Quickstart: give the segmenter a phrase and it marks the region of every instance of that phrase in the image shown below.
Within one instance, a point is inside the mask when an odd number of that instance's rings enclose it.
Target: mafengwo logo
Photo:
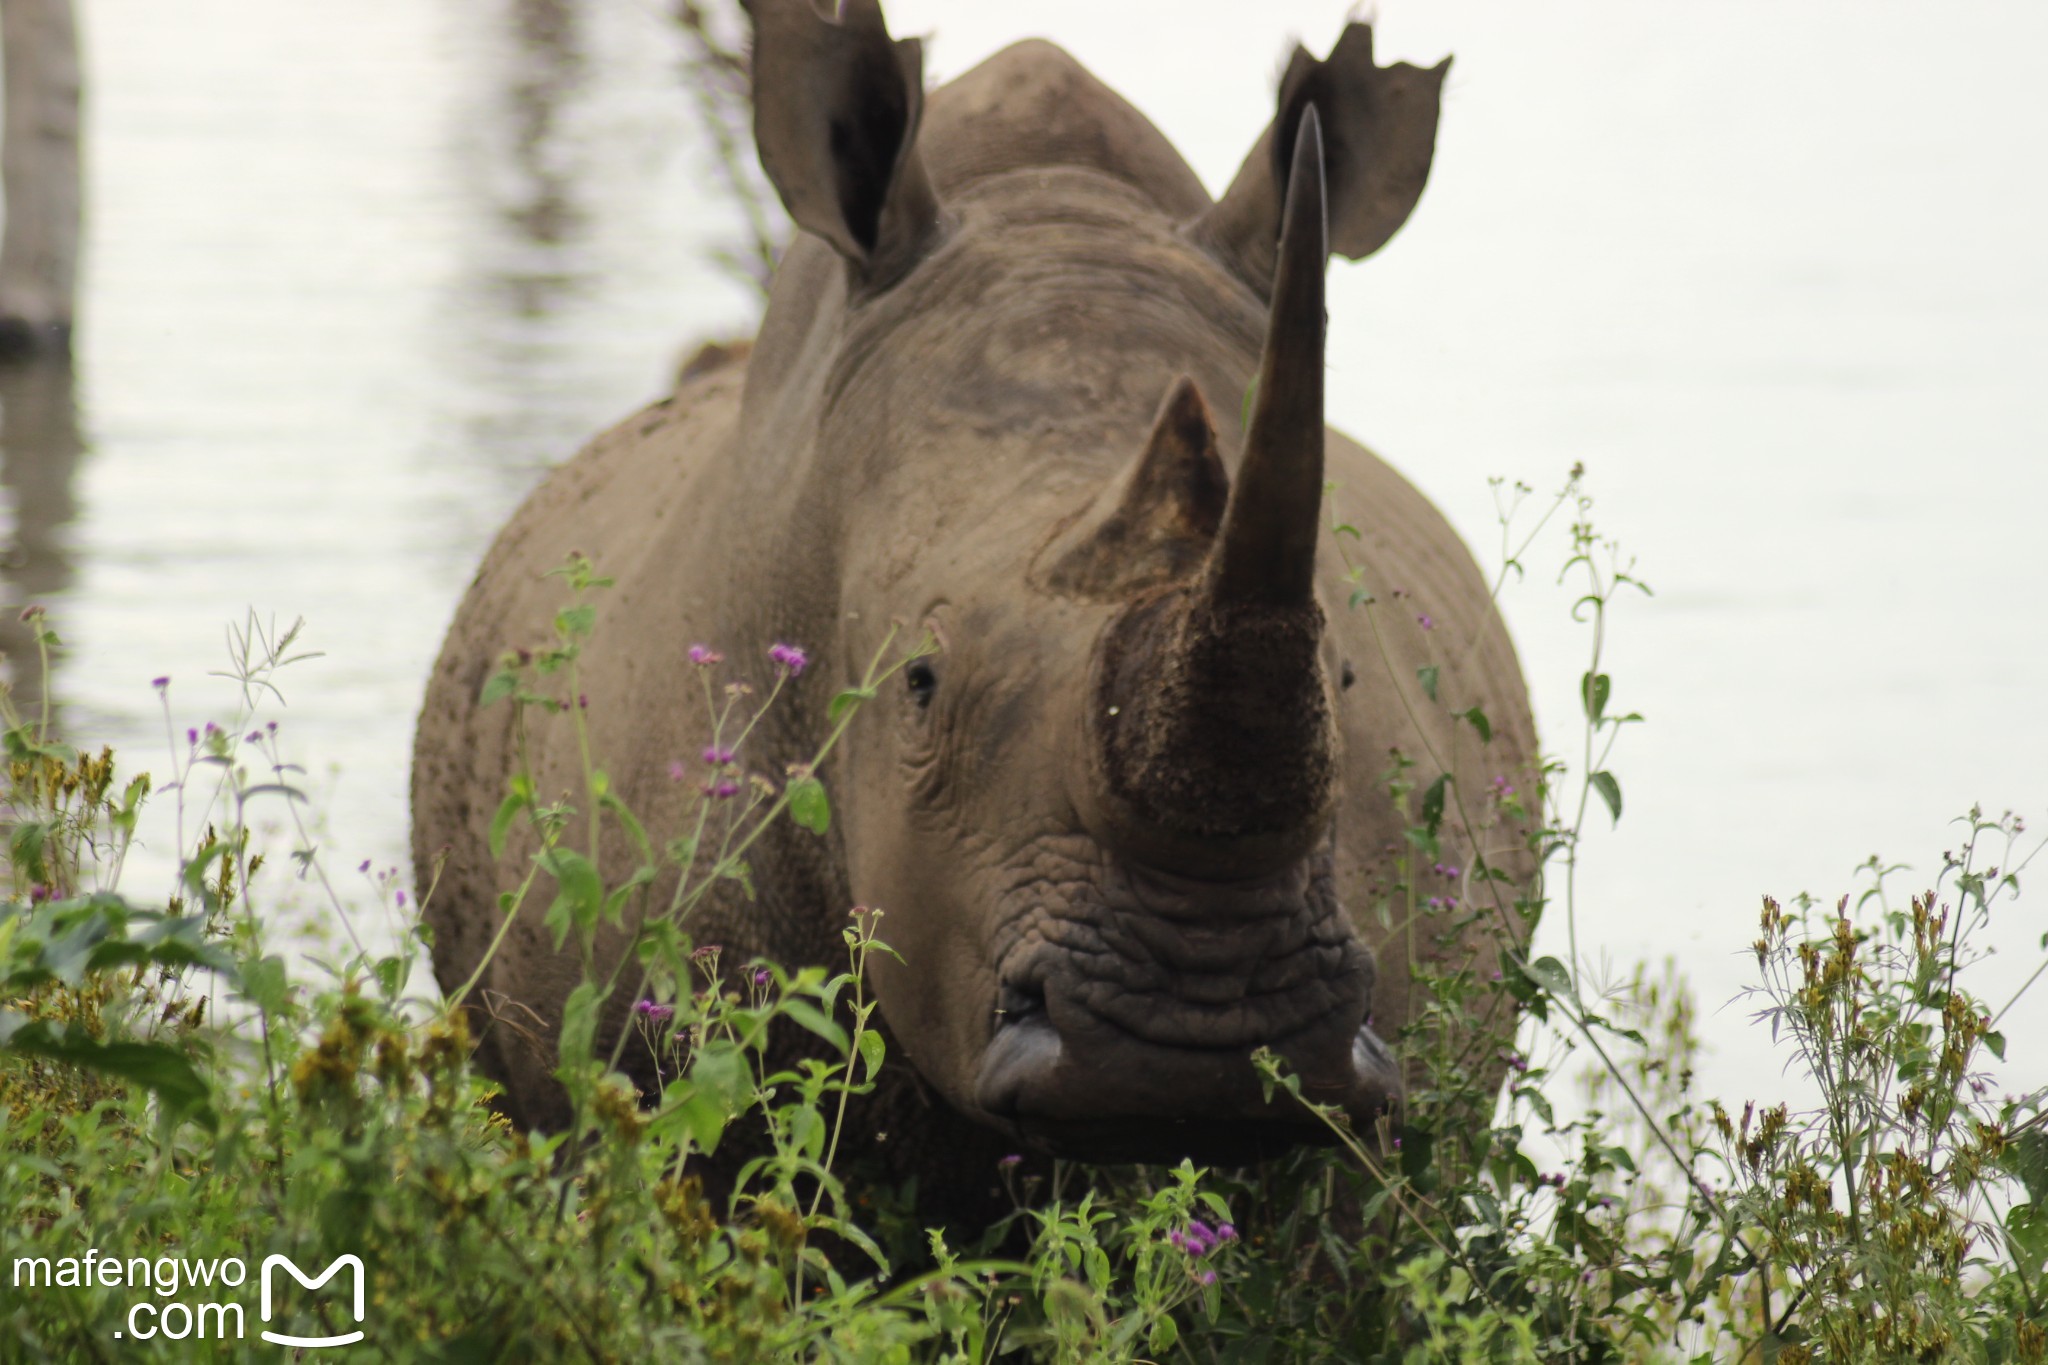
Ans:
[[[123,1286],[136,1294],[115,1337],[127,1341],[241,1340],[247,1333],[244,1304],[217,1296],[216,1289],[240,1289],[248,1280],[246,1264],[238,1258],[192,1259],[174,1256],[120,1258],[106,1256],[90,1247],[83,1257],[15,1257],[11,1284],[15,1291]],[[346,1346],[365,1340],[365,1267],[355,1254],[340,1255],[316,1275],[309,1276],[285,1255],[266,1256],[258,1271],[260,1338],[267,1343],[304,1349]],[[321,1291],[340,1276],[352,1329],[315,1336],[270,1330],[286,1274],[309,1294]],[[195,1303],[186,1300],[211,1294],[211,1301]],[[322,1323],[332,1324],[332,1313]]]
[[[281,1269],[287,1271],[307,1290],[316,1291],[344,1269],[352,1270],[352,1301],[353,1321],[359,1324],[364,1320],[364,1269],[361,1260],[351,1253],[336,1258],[316,1279],[305,1276],[291,1260],[283,1255],[273,1254],[265,1259],[261,1268],[261,1312],[264,1323],[270,1322],[273,1307],[272,1290],[272,1272]],[[366,1333],[360,1328],[344,1334],[322,1337],[306,1337],[273,1332],[265,1328],[260,1334],[263,1340],[276,1344],[312,1348],[346,1345],[363,1340]]]

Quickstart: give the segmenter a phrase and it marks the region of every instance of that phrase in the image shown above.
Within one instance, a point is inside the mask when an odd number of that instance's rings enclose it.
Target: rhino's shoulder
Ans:
[[[1151,122],[1056,44],[1034,39],[1014,44],[933,93],[928,100],[919,145],[940,195],[978,179],[1037,166],[1076,165],[1096,170],[1140,188],[1173,218],[1189,217],[1210,205],[1210,198],[1186,162]]]

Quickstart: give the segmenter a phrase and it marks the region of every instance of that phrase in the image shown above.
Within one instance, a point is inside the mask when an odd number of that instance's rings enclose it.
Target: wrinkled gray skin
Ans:
[[[532,496],[488,554],[435,667],[418,734],[414,787],[418,875],[442,869],[428,913],[444,988],[470,976],[530,846],[493,865],[485,832],[514,767],[510,706],[477,709],[478,689],[505,648],[544,641],[564,590],[541,574],[578,549],[614,578],[583,670],[595,753],[650,830],[683,828],[708,730],[690,644],[716,645],[765,685],[769,641],[801,642],[814,660],[741,759],[773,775],[825,733],[824,706],[894,634],[897,649],[930,630],[942,651],[864,707],[822,775],[835,801],[829,836],[779,829],[752,859],[759,898],[715,897],[687,927],[726,959],[838,964],[849,906],[884,907],[881,935],[904,959],[870,966],[892,1052],[884,1086],[860,1124],[931,1188],[984,1183],[994,1155],[1023,1146],[1080,1157],[1228,1159],[1276,1151],[1312,1135],[1298,1108],[1264,1102],[1249,1057],[1261,1045],[1287,1056],[1311,1092],[1371,1124],[1396,1103],[1401,1082],[1382,1042],[1409,1012],[1409,967],[1434,930],[1384,913],[1407,823],[1385,787],[1390,748],[1415,758],[1420,785],[1448,766],[1475,827],[1447,815],[1445,861],[1528,874],[1517,831],[1489,822],[1488,779],[1523,772],[1535,751],[1524,685],[1480,574],[1442,517],[1387,465],[1322,424],[1324,254],[1372,252],[1407,218],[1428,172],[1443,68],[1374,67],[1367,28],[1352,27],[1325,63],[1298,52],[1282,84],[1279,114],[1217,205],[1152,126],[1054,46],[1024,42],[922,101],[917,44],[889,40],[871,0],[824,20],[803,0],[755,0],[757,129],[764,162],[803,234],[782,263],[758,342],[601,437]],[[555,1030],[579,963],[554,949],[532,901],[469,1003],[483,1065],[522,1124],[561,1124]],[[582,788],[568,721],[535,716],[532,747],[542,798]],[[1441,950],[1460,957],[1521,936],[1510,911]],[[1345,549],[1379,605],[1352,610]],[[1490,744],[1448,714],[1476,704],[1492,722]],[[1473,895],[1424,870],[1415,896]],[[601,850],[613,878],[635,863],[622,839]],[[1422,696],[1416,669],[1434,661],[1442,705]],[[629,1001],[619,998],[599,1034],[615,1038]],[[599,958],[613,960],[627,940],[608,930]]]

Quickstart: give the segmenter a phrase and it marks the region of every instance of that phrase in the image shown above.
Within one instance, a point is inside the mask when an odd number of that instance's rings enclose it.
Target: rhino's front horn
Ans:
[[[1324,479],[1324,360],[1326,321],[1324,280],[1328,255],[1322,141],[1318,116],[1313,105],[1305,109],[1294,147],[1266,339],[1242,465],[1210,563],[1208,590],[1216,601],[1288,605],[1310,600]]]
[[[1090,708],[1093,814],[1107,842],[1147,865],[1204,878],[1235,881],[1269,875],[1304,857],[1326,837],[1337,798],[1338,738],[1320,652],[1324,621],[1313,590],[1324,469],[1323,380],[1325,229],[1320,129],[1313,106],[1304,113],[1294,151],[1269,324],[1246,449],[1218,534],[1198,577],[1184,588],[1142,595],[1106,627],[1097,659]]]

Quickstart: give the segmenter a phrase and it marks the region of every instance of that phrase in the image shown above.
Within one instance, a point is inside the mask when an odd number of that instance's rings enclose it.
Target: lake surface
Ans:
[[[1706,1005],[1709,1093],[1772,1094],[1779,1066],[1737,1022],[1759,895],[1854,890],[1851,869],[1875,851],[1929,879],[1971,802],[2048,817],[2048,623],[2043,525],[2048,522],[2047,95],[2037,73],[2048,11],[2025,3],[1658,6],[1385,1],[1381,58],[1456,55],[1432,185],[1413,221],[1379,257],[1332,271],[1331,417],[1409,473],[1489,557],[1497,543],[1488,476],[1553,488],[1583,460],[1600,529],[1618,537],[1657,596],[1623,602],[1608,640],[1616,706],[1646,715],[1615,756],[1626,812],[1611,836],[1597,816],[1580,881],[1579,942],[1618,966],[1676,955]],[[89,230],[76,377],[4,379],[9,601],[49,605],[68,643],[50,683],[67,734],[163,770],[165,719],[150,679],[167,674],[176,729],[229,713],[222,630],[247,612],[305,621],[314,659],[285,673],[284,742],[309,771],[333,868],[406,866],[409,738],[427,665],[485,542],[543,470],[666,385],[681,350],[747,328],[754,299],[710,254],[739,236],[680,83],[681,41],[652,0],[318,0],[278,7],[229,0],[81,0],[90,99]],[[889,7],[896,32],[934,32],[927,66],[943,79],[1018,36],[1053,36],[1151,115],[1219,190],[1269,115],[1270,84],[1292,33],[1325,51],[1345,4],[1280,3],[1249,27],[1219,2],[973,6],[910,0]],[[1552,580],[1556,540],[1507,603],[1551,750],[1577,757],[1576,689],[1588,643]],[[2040,896],[2004,919],[1996,972],[2014,983],[2039,961]],[[2008,1085],[2048,1081],[2042,1058],[2017,1045]],[[2042,1037],[2048,1009],[2034,1001],[2008,1033]],[[142,866],[172,844],[159,824]]]

